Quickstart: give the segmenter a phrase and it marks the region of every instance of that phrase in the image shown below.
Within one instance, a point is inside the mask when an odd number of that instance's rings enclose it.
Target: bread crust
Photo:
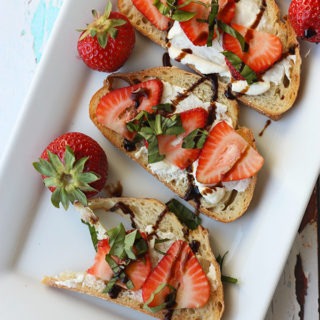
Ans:
[[[112,81],[114,77],[125,79],[130,83],[138,81],[143,81],[151,77],[155,77],[168,82],[172,84],[187,88],[198,80],[201,76],[173,67],[158,67],[137,72],[113,75],[106,80],[104,86],[95,93],[90,102],[89,113],[91,119],[96,126],[107,139],[116,147],[121,150],[133,160],[140,164],[143,168],[155,177],[182,198],[185,198],[190,187],[190,182],[184,184],[183,186],[175,181],[167,182],[161,177],[151,171],[148,166],[146,155],[136,156],[138,150],[132,151],[127,151],[124,146],[124,140],[122,136],[102,125],[97,121],[96,114],[96,109],[99,103],[100,99],[112,89]],[[222,222],[230,222],[235,220],[242,216],[247,210],[253,196],[256,182],[256,177],[252,177],[248,188],[244,192],[226,191],[226,195],[223,200],[216,205],[210,206],[202,200],[200,204],[192,200],[189,201],[191,205],[209,217]],[[234,127],[237,127],[238,109],[237,103],[233,100],[230,100],[225,97],[224,92],[223,85],[220,85],[217,100],[228,107],[228,114],[232,119]],[[204,101],[210,101],[212,94],[212,86],[209,80],[205,80],[193,93]],[[249,129],[243,128],[238,131],[255,148],[253,134]]]
[[[286,17],[281,18],[279,7],[274,0],[265,0],[266,5],[266,9],[264,13],[268,18],[269,23],[260,31],[265,31],[276,35],[280,38],[283,48],[283,53],[285,54],[293,50],[296,57],[296,61],[291,63],[290,81],[285,77],[283,82],[279,85],[271,84],[271,88],[263,94],[256,96],[234,93],[235,97],[242,103],[265,115],[273,120],[279,120],[294,104],[298,95],[300,84],[301,60],[299,43],[293,28]],[[166,43],[167,31],[160,31],[145,18],[134,6],[131,0],[118,0],[118,7],[120,11],[127,16],[134,27],[141,33],[162,47],[166,48]],[[188,64],[191,69],[199,73],[195,66]],[[227,83],[225,78],[221,80]]]
[[[177,235],[177,237],[189,242],[190,243],[193,239],[200,242],[199,250],[196,254],[197,258],[203,269],[207,273],[211,264],[213,266],[216,274],[216,281],[212,283],[212,279],[208,278],[211,285],[211,289],[209,301],[204,307],[195,309],[183,309],[175,310],[172,315],[172,319],[176,320],[181,319],[193,320],[200,319],[209,319],[216,320],[221,319],[224,309],[224,296],[220,268],[211,249],[208,230],[199,225],[197,229],[186,232],[185,227],[181,224],[173,213],[167,211],[158,224],[159,231],[167,232],[171,232]],[[108,294],[105,294],[95,287],[89,286],[85,279],[87,275],[85,272],[64,272],[57,276],[47,276],[42,279],[42,283],[49,286],[73,291],[86,294],[122,305],[136,310],[142,312],[159,319],[164,319],[167,312],[166,310],[156,313],[151,313],[143,308],[143,302],[137,300],[125,290],[121,291],[117,298],[111,299]],[[135,216],[134,221],[138,229],[145,230],[146,226],[155,225],[161,214],[168,208],[158,200],[152,199],[122,198],[98,198],[90,201],[88,207],[83,207],[80,203],[75,206],[83,213],[91,214],[92,210],[98,210],[102,209],[109,214],[112,207],[119,202],[122,202],[132,210]],[[119,209],[115,213],[120,215],[127,219],[131,219]]]

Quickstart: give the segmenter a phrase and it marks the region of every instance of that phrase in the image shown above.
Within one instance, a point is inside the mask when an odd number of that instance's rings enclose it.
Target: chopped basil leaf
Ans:
[[[182,148],[189,149],[201,149],[203,146],[206,140],[208,133],[206,130],[198,128],[189,133],[186,137],[184,137],[182,145]]]
[[[195,16],[196,13],[194,12],[190,12],[177,9],[176,9],[172,15],[171,17],[173,20],[181,22],[190,20],[191,19]]]
[[[156,244],[167,242],[171,240],[167,238],[163,239],[160,239],[156,238],[155,240],[155,244]]]
[[[155,241],[154,250],[159,253],[163,255],[167,254],[165,253],[167,252],[164,252],[157,248],[156,245],[159,244],[170,241],[171,240],[166,238],[164,239],[157,239],[156,237]]]
[[[155,0],[153,3],[153,4],[158,10],[162,15],[166,16],[170,16],[171,10],[169,6],[164,4],[164,3],[159,0]]]
[[[129,289],[129,290],[134,288],[134,286],[133,282],[129,279],[125,284],[126,284],[127,289]]]
[[[180,115],[176,114],[166,117],[161,114],[156,112],[151,114],[145,111],[141,111],[134,119],[127,123],[127,128],[132,132],[137,132],[139,136],[145,139],[148,143],[148,163],[154,163],[163,160],[165,156],[159,153],[158,141],[157,136],[160,135],[178,135],[185,131],[182,125]]]
[[[148,143],[148,163],[155,163],[161,161],[165,158],[165,156],[160,154],[159,152],[158,143],[157,137],[154,135],[146,139]]]
[[[218,13],[219,5],[217,0],[212,0],[211,3],[211,8],[208,19],[208,29],[209,29],[207,41],[207,45],[208,47],[212,46],[212,41],[214,34],[214,27],[216,22],[216,18]]]
[[[238,282],[237,278],[232,277],[228,276],[226,276],[222,274],[221,279],[223,282],[235,284]],[[222,256],[221,257],[220,253],[216,259],[220,267],[221,273],[222,273],[223,264],[225,257],[228,253],[228,251]]]
[[[229,60],[232,65],[244,78],[248,83],[248,84],[252,84],[253,82],[257,82],[258,80],[257,74],[248,66],[235,54],[229,51],[223,51],[222,54]]]
[[[118,276],[122,270],[120,267],[112,257],[109,252],[105,257],[106,262],[108,263],[113,272],[115,276]]]
[[[118,277],[112,277],[114,278],[110,279],[106,285],[106,286],[103,291],[103,293],[110,293],[112,289],[116,283],[118,279]]]
[[[164,309],[170,308],[174,305],[176,297],[176,289],[172,286],[171,285],[166,283],[161,283],[151,295],[149,299],[144,303],[143,308],[153,313],[156,313]],[[149,307],[149,305],[154,299],[156,295],[166,288],[167,286],[171,291],[167,296],[164,303],[154,307]]]
[[[248,46],[243,36],[236,30],[229,25],[221,21],[218,21],[218,25],[221,30],[222,28],[222,31],[230,35],[239,41],[239,43],[243,52],[245,52],[248,50]]]
[[[110,250],[109,254],[112,255],[119,257],[120,259],[124,259],[126,255],[124,247],[124,242],[126,234],[125,228],[124,227],[122,223],[121,222],[118,226],[107,231],[107,235],[109,236],[109,240]]]
[[[193,17],[194,17],[196,13],[194,12],[189,12],[178,9],[184,6],[185,6],[191,2],[192,1],[187,1],[188,3],[181,6],[175,6],[175,0],[170,1],[168,0],[164,3],[159,0],[155,0],[153,4],[158,10],[161,14],[170,18],[177,21],[185,21],[189,20]]]
[[[135,243],[138,231],[139,230],[134,230],[134,231],[126,235],[125,239],[124,240],[124,248],[127,255],[129,259],[136,260],[136,257],[132,249],[133,249],[134,243]]]
[[[221,278],[222,281],[226,283],[237,284],[238,280],[239,279],[228,276],[222,275]]]
[[[143,238],[142,239],[141,234],[140,236],[141,238],[135,241],[135,244],[136,256],[138,256],[138,257],[145,254],[148,250],[148,245],[147,241]],[[140,234],[140,232],[138,233]]]
[[[152,107],[153,110],[162,111],[167,112],[165,113],[170,113],[174,112],[174,108],[175,109],[173,105],[169,103],[163,103],[165,104],[160,104]]]
[[[93,245],[95,249],[95,251],[97,251],[97,247],[98,241],[99,241],[97,236],[97,232],[94,226],[89,223],[84,221],[85,220],[81,220],[82,222],[83,223],[87,225],[89,229],[90,234]]]
[[[181,223],[185,224],[189,229],[193,230],[197,228],[201,223],[201,220],[199,216],[195,214],[178,201],[176,199],[172,199],[166,203],[167,206],[169,210],[175,214]]]

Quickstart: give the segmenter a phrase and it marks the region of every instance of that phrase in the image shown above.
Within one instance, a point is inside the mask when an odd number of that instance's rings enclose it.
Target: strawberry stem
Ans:
[[[87,205],[87,198],[84,192],[97,191],[89,184],[101,179],[98,175],[92,172],[85,172],[84,170],[88,157],[84,157],[76,161],[76,160],[73,150],[68,146],[66,146],[63,161],[55,154],[47,150],[48,160],[43,159],[39,159],[39,162],[33,163],[34,168],[41,174],[44,176],[44,183],[46,187],[54,189],[51,197],[51,201],[54,206],[59,208],[60,202],[67,211],[70,203],[77,201],[81,202],[83,205]]]

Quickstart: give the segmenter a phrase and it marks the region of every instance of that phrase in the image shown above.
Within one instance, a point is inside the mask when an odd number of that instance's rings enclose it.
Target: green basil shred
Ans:
[[[174,213],[182,224],[186,225],[189,229],[193,230],[197,228],[201,223],[201,220],[199,216],[194,213],[177,200],[175,199],[170,199],[166,204],[166,205],[170,211]]]

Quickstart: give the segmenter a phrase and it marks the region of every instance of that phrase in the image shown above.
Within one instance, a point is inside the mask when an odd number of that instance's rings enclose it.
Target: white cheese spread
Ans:
[[[175,21],[173,25],[170,29],[167,37],[169,41],[168,44],[168,51],[169,55],[172,59],[176,59],[182,56],[180,62],[184,64],[193,64],[202,74],[218,73],[224,76],[230,77],[230,73],[228,68],[225,62],[225,56],[220,52],[224,50],[223,49],[217,38],[213,42],[211,47],[203,46],[195,46],[188,38],[185,34],[180,26],[179,22]],[[186,49],[186,48],[191,49],[193,53],[185,53],[181,50]]]
[[[207,274],[207,277],[210,281],[212,288],[213,291],[217,290],[217,289],[219,285],[217,278],[216,270],[213,264],[211,263],[210,262],[209,270]]]
[[[223,49],[218,36],[213,41],[211,47],[203,46],[195,46],[188,38],[180,26],[179,22],[175,21],[168,33],[168,53],[171,58],[179,60],[181,63],[194,65],[197,70],[204,74],[218,73],[223,77],[227,77],[231,80],[231,75],[225,61],[225,56],[221,53]],[[274,65],[262,75],[262,80],[250,85],[244,80],[236,81],[232,82],[232,91],[249,95],[259,95],[265,93],[270,89],[271,83],[278,85],[283,81],[285,75],[290,81],[290,75],[291,61],[295,61],[295,55],[290,55]],[[261,0],[241,0],[236,3],[236,10],[233,22],[237,24],[249,27],[255,22],[256,18],[260,11]],[[256,29],[268,31],[268,23],[266,15],[263,15]],[[183,49],[191,49],[192,53],[184,52]]]
[[[205,101],[205,102],[200,99],[194,94],[190,93],[187,97],[181,100],[176,106],[175,113],[179,113],[192,109],[196,107],[201,107],[207,110],[209,110],[208,109],[210,105],[210,101]],[[162,94],[161,103],[170,103],[177,97],[185,91],[185,89],[181,87],[173,85],[165,81],[162,81],[163,85],[163,92]]]

